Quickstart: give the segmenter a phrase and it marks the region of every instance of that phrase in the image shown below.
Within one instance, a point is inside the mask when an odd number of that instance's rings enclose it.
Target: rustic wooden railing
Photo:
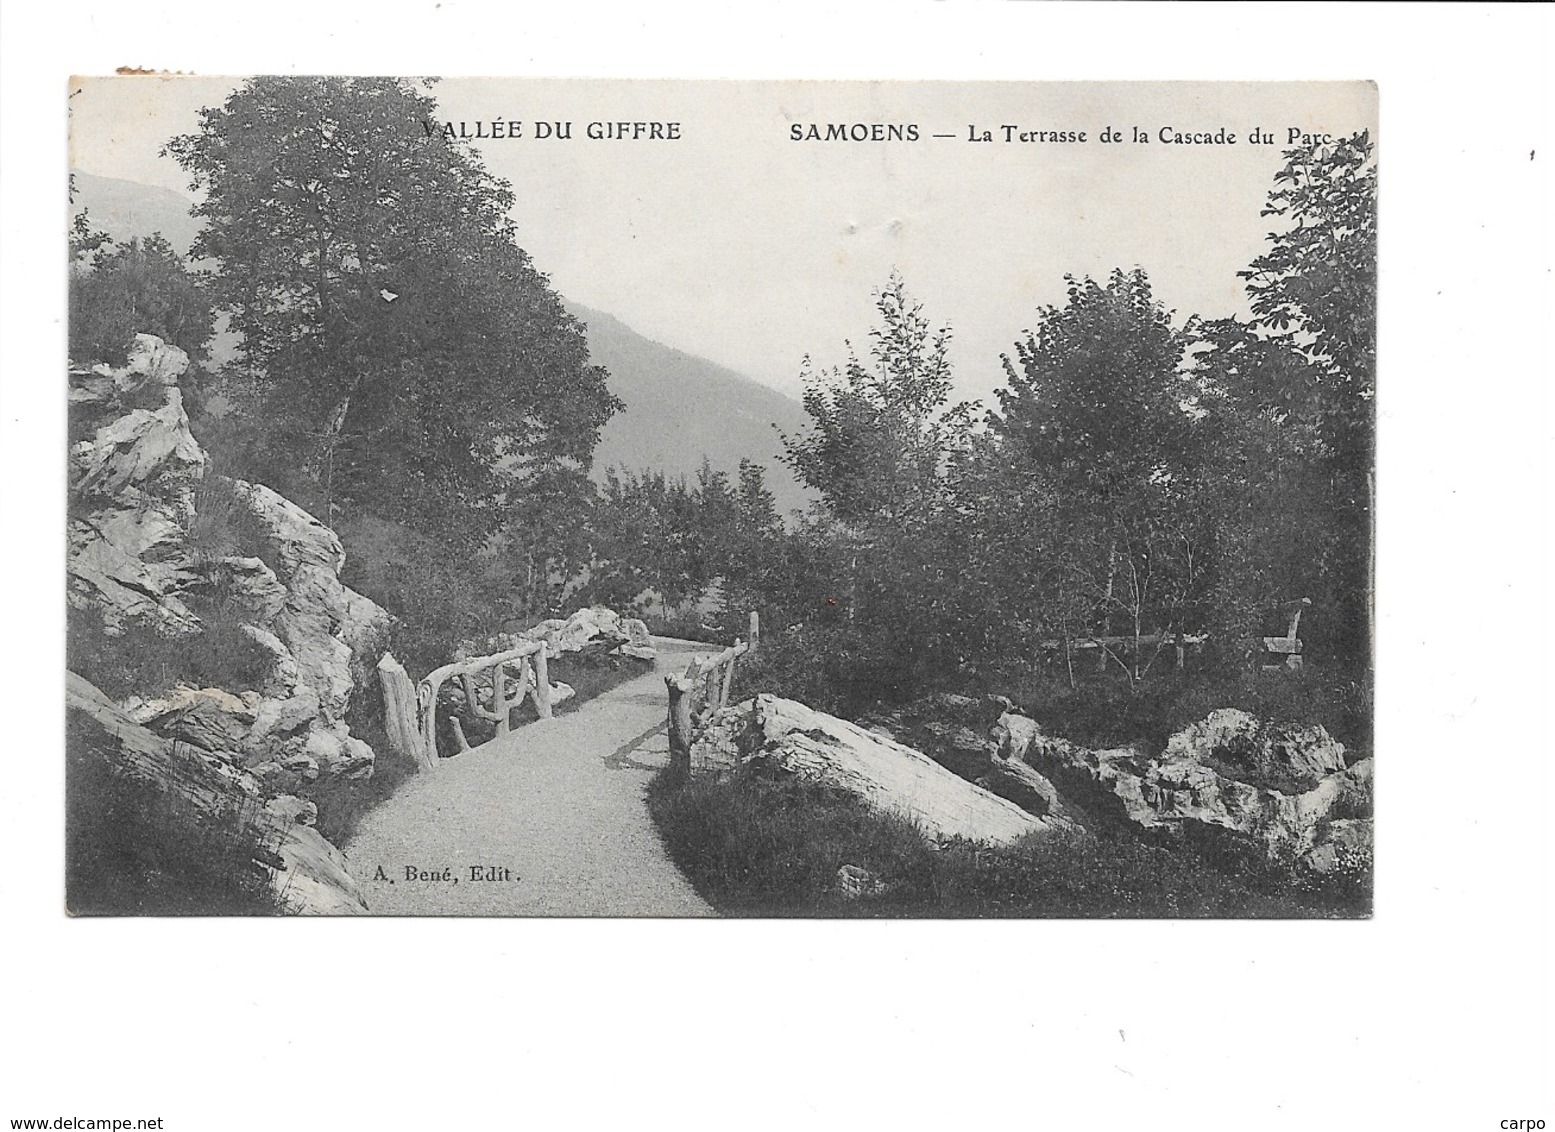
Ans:
[[[530,641],[502,653],[456,661],[432,671],[416,688],[413,728],[407,701],[408,678],[396,661],[388,671],[382,661],[378,669],[384,689],[391,741],[395,747],[410,746],[410,753],[424,770],[436,767],[439,760],[437,740],[437,705],[443,685],[452,680],[459,680],[468,709],[479,718],[495,723],[497,738],[511,730],[511,713],[527,696],[533,703],[540,719],[550,718],[552,713],[547,665],[547,644],[543,641]],[[457,715],[449,718],[460,752],[471,749]],[[489,707],[478,694],[477,679],[489,672],[491,687]],[[516,668],[509,686],[509,668]]]
[[[1178,669],[1184,668],[1184,655],[1187,648],[1204,645],[1208,638],[1207,634],[1194,634],[1171,632],[1163,633],[1157,632],[1138,636],[1128,635],[1094,636],[1069,639],[1068,646],[1073,651],[1122,648],[1137,645],[1142,648],[1147,646],[1170,645],[1175,647],[1175,664]],[[1313,604],[1310,597],[1284,603],[1281,608],[1291,615],[1285,636],[1268,636],[1247,641],[1245,646],[1267,658],[1274,658],[1273,666],[1299,670],[1302,666],[1301,656],[1303,645],[1297,634],[1302,613]],[[1041,641],[1043,650],[1054,651],[1064,647],[1065,641],[1057,637]]]
[[[740,658],[758,647],[760,636],[759,615],[754,611],[749,614],[749,640],[736,639],[735,643],[716,655],[694,658],[683,674],[665,676],[669,699],[668,722],[671,773],[690,774],[690,747],[695,733],[715,720],[729,704],[736,666]]]

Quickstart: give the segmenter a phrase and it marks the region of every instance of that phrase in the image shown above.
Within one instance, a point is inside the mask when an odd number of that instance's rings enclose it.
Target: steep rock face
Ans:
[[[363,684],[387,642],[390,618],[385,610],[338,581],[345,557],[338,535],[302,509],[266,486],[233,481],[234,494],[261,529],[275,564],[271,575],[282,589],[279,596],[265,586],[263,577],[256,575],[255,585],[269,599],[280,596],[279,608],[269,618],[268,629],[284,647],[297,671],[290,690],[305,684],[317,692],[322,720],[331,725],[342,721],[353,689]],[[276,674],[283,688],[292,669],[286,665],[286,675]],[[286,664],[278,658],[278,670]]]
[[[1321,728],[1262,728],[1246,713],[1223,711],[1174,735],[1157,758],[1132,748],[1092,750],[1043,734],[1036,722],[1009,712],[997,724],[1002,749],[1066,784],[1086,784],[1094,795],[1109,798],[1128,820],[1147,830],[1178,832],[1190,827],[1228,832],[1261,844],[1271,857],[1291,857],[1316,873],[1328,871],[1345,851],[1355,851],[1363,840],[1369,853],[1372,767],[1370,759],[1345,768],[1342,748]],[[1281,790],[1240,780],[1207,763],[1217,759],[1224,767],[1229,752],[1254,768],[1272,766],[1283,774],[1303,773],[1310,785]]]
[[[71,370],[72,433],[80,437],[70,452],[71,538],[66,562],[70,603],[97,614],[110,634],[148,625],[170,638],[187,637],[205,628],[193,597],[214,597],[269,661],[256,689],[225,689],[240,699],[202,688],[199,703],[179,698],[187,689],[131,706],[151,729],[198,743],[216,743],[275,789],[296,789],[332,774],[359,778],[371,772],[371,754],[348,734],[344,718],[353,690],[364,682],[388,638],[387,611],[339,582],[344,553],[337,535],[299,507],[264,485],[207,478],[207,457],[190,432],[177,382],[188,366],[187,354],[150,335],[138,335],[126,366]],[[202,518],[201,501],[253,543],[241,553],[210,553],[193,534]]]
[[[147,334],[136,338],[126,367],[71,370],[70,395],[72,438],[67,470],[71,509],[67,554],[67,597],[74,606],[97,608],[109,629],[122,629],[127,621],[138,620],[170,632],[191,632],[199,621],[177,595],[197,579],[183,536],[193,518],[196,486],[205,473],[206,458],[190,432],[176,380],[188,365],[187,355]]]
[[[763,694],[730,709],[695,740],[691,751],[693,771],[703,772],[756,762],[848,791],[878,809],[899,814],[916,823],[928,836],[938,839],[959,837],[992,844],[1007,843],[1029,834],[1056,832],[1061,824],[1041,817],[958,776],[922,753],[860,726],[783,698]]]
[[[104,752],[116,771],[153,784],[175,802],[191,823],[206,821],[238,823],[233,835],[254,846],[254,862],[264,868],[280,910],[294,914],[345,915],[366,913],[366,904],[339,851],[311,827],[317,811],[312,802],[290,796],[269,796],[260,781],[238,767],[230,754],[163,738],[140,724],[87,680],[67,672],[66,710],[91,728],[97,749]],[[219,696],[208,693],[183,695],[181,706],[197,715],[203,706],[214,703]]]
[[[191,434],[177,382],[189,365],[186,354],[150,335],[139,335],[124,366],[70,369],[71,437],[69,457],[70,528],[67,555],[67,601],[114,636],[133,633],[139,649],[173,654],[212,629],[217,618],[229,641],[249,642],[263,674],[243,677],[248,687],[151,689],[121,705],[135,724],[206,754],[269,798],[307,792],[332,778],[363,779],[373,771],[373,750],[351,735],[344,719],[354,691],[364,686],[387,642],[389,614],[338,580],[345,556],[338,536],[308,513],[266,486],[212,476],[206,454]],[[315,881],[292,878],[293,890],[307,894]],[[310,851],[293,846],[300,862],[308,864]]]

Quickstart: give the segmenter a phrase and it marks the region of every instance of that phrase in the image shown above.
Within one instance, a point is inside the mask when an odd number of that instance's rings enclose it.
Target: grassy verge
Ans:
[[[671,857],[705,898],[724,915],[777,917],[1025,917],[1126,918],[1184,917],[1301,918],[1363,914],[1320,892],[1281,889],[1278,872],[1240,860],[1241,876],[1217,869],[1191,848],[1154,845],[1122,833],[1093,838],[1030,838],[996,850],[960,841],[935,849],[905,821],[874,812],[850,794],[773,772],[747,768],[725,778],[701,777],[686,781],[662,772],[649,787],[648,806]],[[844,864],[866,869],[884,883],[882,891],[850,900],[837,890],[837,871]]]

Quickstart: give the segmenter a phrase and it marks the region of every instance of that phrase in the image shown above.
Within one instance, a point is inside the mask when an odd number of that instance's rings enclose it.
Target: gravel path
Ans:
[[[405,785],[365,819],[344,851],[374,914],[486,916],[704,916],[714,914],[667,857],[647,813],[643,791],[651,775],[667,761],[665,673],[682,669],[693,653],[714,651],[705,646],[657,638],[658,668],[615,687],[568,714],[518,727],[506,738],[457,757]]]

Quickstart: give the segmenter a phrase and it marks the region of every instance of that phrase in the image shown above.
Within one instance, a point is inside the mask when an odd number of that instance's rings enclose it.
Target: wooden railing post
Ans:
[[[548,675],[547,644],[543,640],[539,649],[532,657],[532,663],[535,683],[534,694],[538,719],[548,719],[552,717],[551,688]]]
[[[497,736],[505,736],[510,731],[510,711],[511,705],[506,698],[506,682],[505,665],[499,662],[492,667],[493,709],[496,716]]]
[[[736,639],[733,653],[729,658],[724,671],[722,683],[717,704],[717,710],[721,711],[727,708],[732,690],[736,662],[741,651],[742,642]]]
[[[691,717],[691,690],[694,684],[690,678],[671,674],[665,677],[669,704],[668,708],[669,770],[672,775],[688,778],[690,771]]]
[[[377,670],[384,699],[385,715],[385,730],[389,748],[397,757],[419,770],[432,769],[436,764],[436,753],[429,753],[419,728],[417,718],[418,707],[417,692],[402,664],[390,653],[385,653],[378,663]]]

